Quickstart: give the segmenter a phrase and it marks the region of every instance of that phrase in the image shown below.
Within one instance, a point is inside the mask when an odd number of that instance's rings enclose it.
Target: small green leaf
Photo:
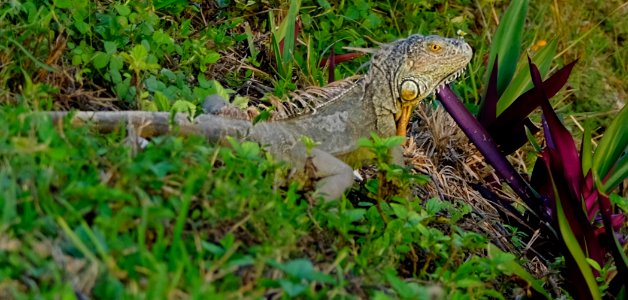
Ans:
[[[170,109],[170,104],[169,100],[162,92],[158,91],[154,92],[154,96],[153,100],[155,103],[158,111],[169,111]]]
[[[216,62],[220,59],[221,55],[217,52],[213,51],[209,53],[204,57],[203,62],[205,64],[212,64]]]
[[[551,296],[544,290],[540,281],[536,279],[529,273],[519,264],[514,260],[514,256],[510,253],[506,253],[501,250],[491,242],[488,246],[488,250],[489,256],[494,259],[498,257],[503,258],[498,263],[497,268],[507,274],[514,274],[527,282],[531,285],[533,289],[548,299],[551,299]]]
[[[194,116],[196,112],[196,105],[188,101],[184,100],[179,100],[175,101],[171,108],[171,111],[176,112],[187,113],[192,116]]]
[[[201,247],[214,255],[218,256],[222,256],[225,252],[225,249],[222,247],[213,243],[202,240],[201,241]]]
[[[124,61],[122,57],[117,55],[111,55],[110,60],[109,68],[112,70],[116,70],[118,71],[122,69],[124,65]]]
[[[390,149],[400,145],[404,143],[405,139],[405,136],[392,136],[385,139],[384,140],[382,144],[386,147]]]
[[[213,95],[214,94],[216,94],[224,99],[230,99],[230,94],[234,93],[236,91],[232,91],[234,90],[224,88],[219,82],[215,80],[211,80],[211,87],[213,87],[214,91]]]
[[[112,54],[116,53],[117,49],[117,44],[114,42],[109,41],[105,41],[104,44],[104,48],[106,53],[108,54]]]
[[[586,260],[589,265],[594,269],[599,272],[603,271],[602,270],[602,269],[598,262],[592,259],[587,257]]]
[[[78,20],[73,23],[73,24],[78,31],[82,34],[86,34],[86,33],[90,32],[90,25],[85,22],[82,20]]]
[[[120,16],[128,16],[131,12],[130,8],[128,6],[119,4],[117,5],[114,6],[114,7]]]
[[[278,281],[283,290],[287,293],[289,297],[295,297],[302,293],[307,287],[307,285],[299,283],[294,283],[291,281],[284,279],[283,279],[278,280]]]
[[[289,275],[299,279],[303,279],[323,282],[328,283],[334,283],[335,281],[333,277],[329,275],[316,271],[312,263],[309,259],[295,259],[282,264],[276,264],[275,267],[276,267],[284,272]]]
[[[407,207],[404,206],[396,203],[390,203],[390,206],[397,217],[397,218],[402,219],[406,219],[408,215],[408,211]]]
[[[239,95],[236,95],[232,103],[235,106],[241,109],[245,109],[249,106],[248,105],[250,99],[248,97]]]
[[[99,52],[96,52],[93,58],[93,64],[95,68],[100,69],[106,67],[109,62],[109,55],[103,52],[97,51]]]

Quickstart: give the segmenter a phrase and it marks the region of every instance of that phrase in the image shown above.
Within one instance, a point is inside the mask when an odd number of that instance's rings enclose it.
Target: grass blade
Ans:
[[[288,64],[292,62],[293,57],[296,38],[298,33],[297,24],[297,20],[296,20],[299,10],[301,4],[301,0],[292,0],[289,9],[287,17],[284,21],[286,25],[286,30],[285,35],[282,40],[283,44],[283,47],[281,47],[282,53],[282,61],[284,64]]]
[[[584,130],[580,153],[581,156],[582,174],[587,174],[591,168],[592,162],[592,154],[593,156],[592,147],[592,143],[590,123],[586,122],[584,126]]]

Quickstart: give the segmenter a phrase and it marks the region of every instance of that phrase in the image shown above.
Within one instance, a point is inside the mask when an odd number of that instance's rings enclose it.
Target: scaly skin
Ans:
[[[411,111],[420,101],[434,92],[438,87],[448,83],[460,75],[471,59],[472,51],[469,45],[460,39],[449,39],[437,36],[426,36],[414,35],[383,46],[373,57],[368,73],[357,79],[353,78],[351,83],[328,99],[319,99],[319,104],[306,113],[279,120],[258,123],[254,125],[247,121],[206,114],[190,122],[182,113],[173,117],[178,134],[200,134],[215,142],[222,142],[227,135],[260,143],[274,156],[288,162],[302,175],[304,171],[309,158],[314,167],[312,176],[319,179],[316,186],[316,195],[329,199],[338,198],[353,182],[353,166],[360,164],[364,158],[356,145],[359,138],[368,137],[374,132],[383,137],[405,134]],[[140,136],[154,136],[172,131],[169,113],[136,112],[77,112],[71,122],[78,123],[89,121],[102,131],[110,131],[125,122],[138,127]],[[308,136],[320,144],[309,155],[302,141],[302,136]],[[67,113],[61,112],[51,112],[54,120],[59,120]]]

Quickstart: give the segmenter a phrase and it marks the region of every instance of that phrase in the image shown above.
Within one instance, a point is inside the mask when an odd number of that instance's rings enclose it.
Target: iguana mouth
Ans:
[[[396,134],[400,136],[405,136],[407,131],[407,126],[409,122],[412,111],[415,105],[419,101],[410,103],[401,107],[401,113],[399,118],[397,122]],[[466,66],[454,72],[449,75],[444,79],[437,84],[433,92],[438,91],[446,85],[454,81],[464,74]]]
[[[438,91],[446,85],[454,81],[464,74],[466,69],[466,66],[454,72],[449,75],[443,80],[437,84],[435,89],[434,92]]]

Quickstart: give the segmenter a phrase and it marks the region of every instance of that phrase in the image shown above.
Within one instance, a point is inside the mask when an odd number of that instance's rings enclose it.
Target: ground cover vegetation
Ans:
[[[114,299],[119,298],[352,298],[469,299],[531,297],[625,298],[626,260],[626,153],[625,109],[628,47],[623,46],[628,33],[627,6],[620,1],[520,1],[506,2],[482,1],[214,1],[26,1],[0,3],[0,124],[0,298]],[[501,189],[483,189],[483,195],[509,214],[502,220],[509,232],[504,242],[470,224],[485,212],[457,197],[419,198],[408,193],[390,194],[391,186],[412,190],[428,181],[430,176],[390,164],[389,149],[403,142],[398,138],[363,140],[362,145],[377,154],[371,174],[342,200],[321,203],[310,200],[307,189],[295,183],[285,186],[286,166],[253,143],[234,141],[228,149],[209,144],[199,138],[158,137],[141,150],[128,145],[125,129],[102,136],[85,127],[57,126],[31,111],[69,109],[94,110],[134,109],[197,113],[205,96],[218,93],[240,107],[257,106],[263,111],[296,89],[354,75],[369,58],[355,51],[412,34],[464,35],[476,52],[466,76],[453,87],[465,105],[495,140],[495,152],[480,151],[497,171],[511,163],[541,196],[519,195],[521,201],[504,200],[503,193],[517,199],[517,184]],[[438,95],[457,121],[461,117],[446,103],[454,97],[448,89]],[[514,128],[507,138],[496,128]],[[512,153],[509,161],[498,157]]]

